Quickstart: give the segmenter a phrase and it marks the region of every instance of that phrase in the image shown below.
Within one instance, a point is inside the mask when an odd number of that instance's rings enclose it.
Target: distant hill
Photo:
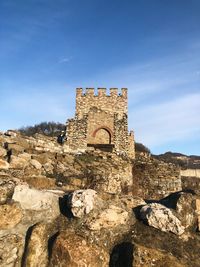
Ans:
[[[166,152],[166,153],[158,155],[151,155],[155,158],[159,160],[161,160],[168,163],[173,163],[180,166],[181,168],[186,169],[200,169],[200,156],[195,155],[191,155],[189,156],[181,153],[173,152]]]

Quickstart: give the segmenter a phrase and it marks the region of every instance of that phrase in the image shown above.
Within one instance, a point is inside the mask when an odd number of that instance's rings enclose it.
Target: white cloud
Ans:
[[[129,113],[130,123],[131,128],[135,129],[136,139],[141,142],[151,147],[162,145],[166,144],[168,142],[182,140],[191,138],[195,135],[200,134],[200,93],[196,94],[189,94],[173,100],[158,104],[146,106],[135,110],[134,109]]]

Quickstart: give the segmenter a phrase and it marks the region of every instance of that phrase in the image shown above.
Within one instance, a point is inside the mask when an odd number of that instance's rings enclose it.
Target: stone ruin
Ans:
[[[128,103],[127,88],[122,88],[119,94],[117,88],[111,88],[108,96],[106,88],[98,88],[98,92],[96,95],[94,88],[86,88],[85,94],[82,88],[76,88],[76,107],[75,118],[67,120],[66,131],[67,139],[66,144],[72,150],[80,150],[84,151],[88,149],[100,149],[104,151],[123,153],[127,154],[130,158],[134,158],[135,156],[133,131],[128,132]]]

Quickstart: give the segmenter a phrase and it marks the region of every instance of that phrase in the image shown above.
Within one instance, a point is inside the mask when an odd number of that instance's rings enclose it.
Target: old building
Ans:
[[[67,121],[66,133],[67,137],[67,145],[73,150],[85,150],[89,147],[93,147],[96,149],[100,149],[108,151],[123,152],[127,153],[130,157],[134,158],[135,153],[134,148],[134,140],[133,131],[128,132],[128,105],[127,88],[122,88],[119,94],[117,88],[111,88],[108,95],[106,89],[107,88],[99,88],[96,95],[94,88],[87,88],[84,93],[83,88],[76,88],[76,110],[75,117]]]

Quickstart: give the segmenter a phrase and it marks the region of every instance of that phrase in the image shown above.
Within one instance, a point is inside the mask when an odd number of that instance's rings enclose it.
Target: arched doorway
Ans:
[[[107,127],[101,127],[97,128],[94,132],[93,135],[95,142],[95,144],[111,144],[112,140],[112,135],[111,130]]]

